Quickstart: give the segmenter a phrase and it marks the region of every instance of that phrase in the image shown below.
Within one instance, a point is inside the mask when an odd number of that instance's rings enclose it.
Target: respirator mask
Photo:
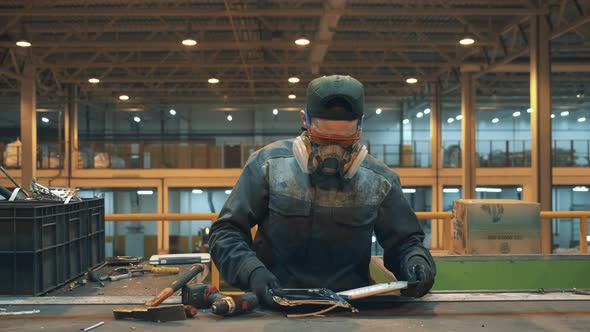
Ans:
[[[294,140],[293,147],[293,151],[296,159],[302,171],[307,174],[324,176],[325,177],[338,177],[349,181],[356,173],[362,163],[368,152],[366,146],[358,142],[362,134],[362,117],[360,120],[357,134],[353,137],[335,137],[325,136],[314,133],[311,129],[307,112],[306,113],[306,122],[307,130]]]

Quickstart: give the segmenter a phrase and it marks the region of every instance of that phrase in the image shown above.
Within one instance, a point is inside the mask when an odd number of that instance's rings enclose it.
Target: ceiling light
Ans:
[[[219,83],[219,79],[215,78],[216,77],[212,77],[208,79],[208,83],[212,84],[216,84]]]
[[[292,91],[288,96],[289,99],[296,99],[296,96]]]
[[[424,114],[428,114],[432,111],[431,110],[430,108],[426,108],[424,111]]]
[[[406,79],[406,83],[410,84],[414,84],[418,82],[418,79],[414,78],[415,77],[411,77]]]
[[[290,77],[288,80],[289,83],[296,83],[300,82],[300,79],[297,77]]]
[[[382,109],[381,108],[377,108],[375,111],[376,114],[378,115],[382,113]]]
[[[175,114],[176,116],[176,111],[174,109],[170,109],[169,111],[170,115],[174,116]]]
[[[43,117],[41,118],[42,122],[47,123],[49,123],[49,119],[47,117]]]
[[[578,118],[577,121],[577,122],[581,122],[579,123],[584,122],[586,121],[586,117],[580,117],[582,118]]]
[[[272,111],[274,115],[278,115],[278,109],[274,108],[276,109],[272,109],[274,110]]]
[[[409,124],[410,120],[409,119],[405,119],[401,122],[403,122],[403,124]]]
[[[498,123],[500,121],[499,118],[494,118],[490,121],[493,123]]]
[[[225,189],[225,194],[229,195],[230,193],[231,195],[232,190],[230,189],[226,190]]]
[[[564,117],[569,115],[569,111],[563,111],[559,114],[563,117]]]
[[[20,40],[16,41],[16,46],[23,47],[29,47],[31,46],[31,42],[25,39],[18,39]]]
[[[422,118],[424,114],[422,112],[418,112],[416,115],[417,118]]]
[[[532,112],[532,108],[527,108],[527,113],[531,113]]]
[[[459,121],[462,120],[462,115],[460,114],[461,115],[458,115],[454,118]]]
[[[517,192],[522,192],[522,187],[519,187],[515,190],[517,190]]]
[[[453,118],[448,118],[447,122],[450,123],[452,123],[456,120]]]
[[[182,40],[182,44],[185,46],[195,46],[197,43],[197,41],[191,38],[186,38]]]
[[[481,187],[477,187],[476,190],[476,192],[482,192],[497,193],[502,192],[502,189],[500,188],[491,188]]]
[[[472,45],[475,43],[475,39],[471,37],[467,36],[464,36],[459,42],[460,44],[465,46]]]
[[[576,94],[576,98],[580,99],[583,98],[585,97],[583,96],[585,96],[583,91],[578,91]]]
[[[137,116],[135,116],[134,119],[135,122],[137,123],[141,122],[141,118]]]
[[[443,188],[443,193],[459,193],[460,190],[457,188]]]
[[[513,117],[519,117],[521,114],[521,112],[517,111],[513,113]]]
[[[303,35],[299,37],[293,42],[297,45],[302,46],[306,46],[310,44],[310,40],[304,35]]]
[[[551,116],[551,118],[555,118],[555,114],[551,114],[550,118]]]
[[[119,101],[120,100],[124,101],[129,100],[129,96],[127,95],[120,95],[119,97]]]
[[[155,193],[151,190],[138,190],[137,193],[139,195],[152,195]]]
[[[402,192],[405,193],[416,193],[416,189],[412,188],[402,188]]]
[[[202,194],[203,192],[203,190],[199,189],[193,189],[192,192],[194,194]]]
[[[590,189],[588,187],[584,186],[577,186],[573,188],[572,187],[572,191],[577,192],[588,192]]]
[[[96,84],[100,82],[100,79],[96,78],[90,78],[89,77],[88,82],[92,84]]]
[[[230,114],[228,115],[227,116],[227,121],[232,121],[233,119],[232,115]]]

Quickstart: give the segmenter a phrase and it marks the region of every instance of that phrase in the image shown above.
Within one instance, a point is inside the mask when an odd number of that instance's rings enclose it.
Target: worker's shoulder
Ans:
[[[361,167],[374,173],[378,176],[385,178],[388,182],[393,183],[391,182],[396,182],[399,178],[398,174],[381,161],[377,159],[372,155],[368,154],[361,165]]]
[[[293,139],[286,139],[282,140],[279,140],[267,145],[256,151],[251,155],[249,162],[255,162],[260,165],[261,165],[271,159],[276,158],[290,158],[294,157],[292,145],[293,145]]]

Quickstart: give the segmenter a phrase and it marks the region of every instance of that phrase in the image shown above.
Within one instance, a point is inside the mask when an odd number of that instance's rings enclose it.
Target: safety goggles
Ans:
[[[308,127],[307,130],[310,141],[318,145],[339,145],[345,148],[347,148],[355,144],[362,136],[362,129],[357,129],[357,133],[351,137],[329,136],[318,134],[312,131],[311,127]]]

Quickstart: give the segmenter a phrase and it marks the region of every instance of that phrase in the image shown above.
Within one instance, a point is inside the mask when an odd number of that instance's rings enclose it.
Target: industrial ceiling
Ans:
[[[130,96],[131,101],[150,103],[180,102],[223,103],[242,105],[287,100],[291,93],[303,99],[308,81],[320,75],[347,74],[356,77],[366,85],[368,100],[389,100],[429,96],[433,82],[440,82],[443,92],[452,90],[459,82],[461,70],[468,64],[482,71],[479,90],[483,94],[507,93],[528,95],[529,19],[535,15],[544,15],[550,26],[552,62],[564,70],[555,80],[564,84],[555,90],[567,93],[590,80],[581,71],[590,71],[590,0],[537,1],[525,0],[410,0],[252,1],[92,0],[0,1],[0,97],[18,100],[20,79],[29,65],[35,67],[39,99],[62,99],[70,84],[78,85],[81,99],[116,101],[121,94]],[[310,40],[309,46],[296,45],[293,41],[304,36]],[[458,42],[467,35],[476,42],[465,47]],[[27,38],[32,47],[18,47],[16,41]],[[197,45],[185,46],[181,41],[193,39]],[[502,68],[511,68],[507,74],[494,72]],[[417,78],[417,84],[406,83],[407,78]],[[289,83],[291,77],[300,78],[298,83]],[[208,83],[212,77],[219,80],[217,84]],[[99,83],[89,83],[90,78],[98,79]]]

